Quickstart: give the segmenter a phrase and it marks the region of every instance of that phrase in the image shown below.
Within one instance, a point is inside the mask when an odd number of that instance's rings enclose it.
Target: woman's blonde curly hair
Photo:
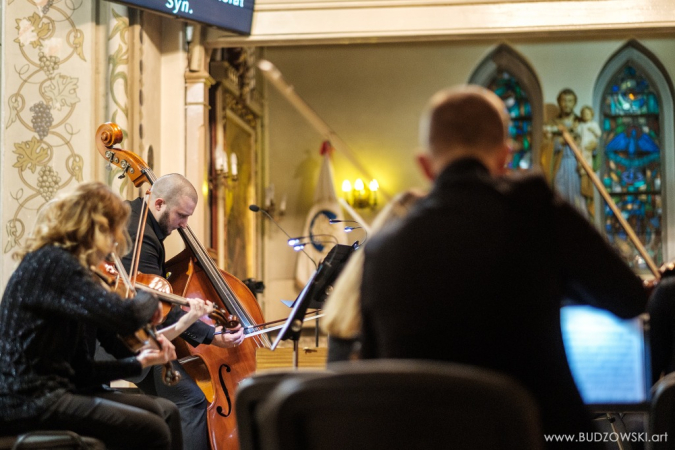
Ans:
[[[20,260],[27,254],[48,245],[60,246],[76,256],[85,267],[96,264],[113,249],[120,257],[126,254],[130,240],[126,227],[130,212],[129,206],[105,184],[98,182],[88,182],[80,184],[72,193],[46,203],[39,214],[34,228],[22,249],[14,253],[14,258]]]

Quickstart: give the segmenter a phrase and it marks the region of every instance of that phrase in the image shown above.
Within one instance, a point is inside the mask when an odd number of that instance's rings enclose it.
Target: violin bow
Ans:
[[[144,236],[144,232],[146,224],[149,207],[150,190],[147,190],[143,200],[136,236],[134,243],[133,253],[130,267],[131,271],[129,279],[132,287],[135,286],[135,283],[138,272],[138,267],[140,260],[140,254]]]
[[[619,222],[655,277],[659,279],[661,274],[655,263],[641,242],[628,222],[627,222],[598,177],[583,156],[576,143],[564,125],[560,124],[558,126],[563,138],[572,151],[577,160],[586,172],[598,191],[612,211]]]
[[[116,268],[118,273],[124,284],[127,289],[127,294],[132,293],[131,294],[135,295],[136,289],[135,291],[135,286],[132,282],[121,261],[118,256],[115,252],[111,252],[109,255],[113,262]]]

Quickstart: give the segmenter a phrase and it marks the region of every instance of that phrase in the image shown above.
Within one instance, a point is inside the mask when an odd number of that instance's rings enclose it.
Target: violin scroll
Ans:
[[[235,328],[240,325],[240,323],[237,317],[230,314],[226,314],[222,309],[217,309],[208,315],[210,318],[219,325],[226,329],[230,329]]]
[[[162,367],[162,381],[165,385],[170,387],[176,385],[181,379],[181,374],[174,369],[169,369],[166,365]]]
[[[162,364],[161,378],[163,383],[167,386],[175,386],[181,379],[181,374],[177,371],[175,369],[170,361],[163,365]],[[156,330],[152,327],[151,334],[154,344],[157,348],[161,348],[161,345],[157,336]]]
[[[652,279],[646,280],[643,281],[643,286],[647,292],[650,297],[655,289],[658,285],[662,279],[675,275],[675,261],[671,261],[661,265],[658,270],[659,276]]]
[[[662,279],[663,278],[670,276],[675,275],[675,261],[671,261],[661,265],[659,268],[659,272]]]

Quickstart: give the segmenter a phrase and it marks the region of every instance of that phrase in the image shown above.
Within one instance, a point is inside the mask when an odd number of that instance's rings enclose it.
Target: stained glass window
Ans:
[[[651,257],[658,266],[663,262],[662,249],[661,141],[659,122],[659,99],[649,80],[633,64],[629,63],[621,68],[611,80],[603,95],[602,114],[602,126],[604,150],[603,182],[626,221],[630,224]],[[635,268],[644,268],[644,262],[609,206],[604,207],[604,226],[608,238]]]
[[[498,70],[486,87],[497,94],[504,101],[511,119],[511,125],[509,129],[511,140],[512,150],[511,159],[508,164],[508,168],[512,170],[526,170],[532,168],[532,119],[531,104],[526,91],[521,86],[520,82],[508,72],[504,70]]]

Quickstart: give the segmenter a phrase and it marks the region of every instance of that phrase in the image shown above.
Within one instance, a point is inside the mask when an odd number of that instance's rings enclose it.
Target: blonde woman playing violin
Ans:
[[[122,300],[117,294],[106,289],[93,277],[89,267],[97,265],[118,244],[118,251],[124,252],[128,239],[126,229],[129,207],[105,185],[93,182],[80,184],[72,194],[51,202],[44,208],[24,249],[14,255],[21,261],[8,283],[0,305],[0,429],[3,433],[16,434],[38,429],[69,430],[102,440],[108,449],[181,449],[182,443],[177,407],[169,402],[147,396],[99,392],[100,384],[111,380],[139,374],[144,367],[167,363],[175,358],[175,348],[164,336],[157,336],[158,349],[146,349],[125,359],[99,362],[92,359],[91,336],[101,330],[111,335],[131,333],[160,316],[157,297],[141,291],[133,298]]]

